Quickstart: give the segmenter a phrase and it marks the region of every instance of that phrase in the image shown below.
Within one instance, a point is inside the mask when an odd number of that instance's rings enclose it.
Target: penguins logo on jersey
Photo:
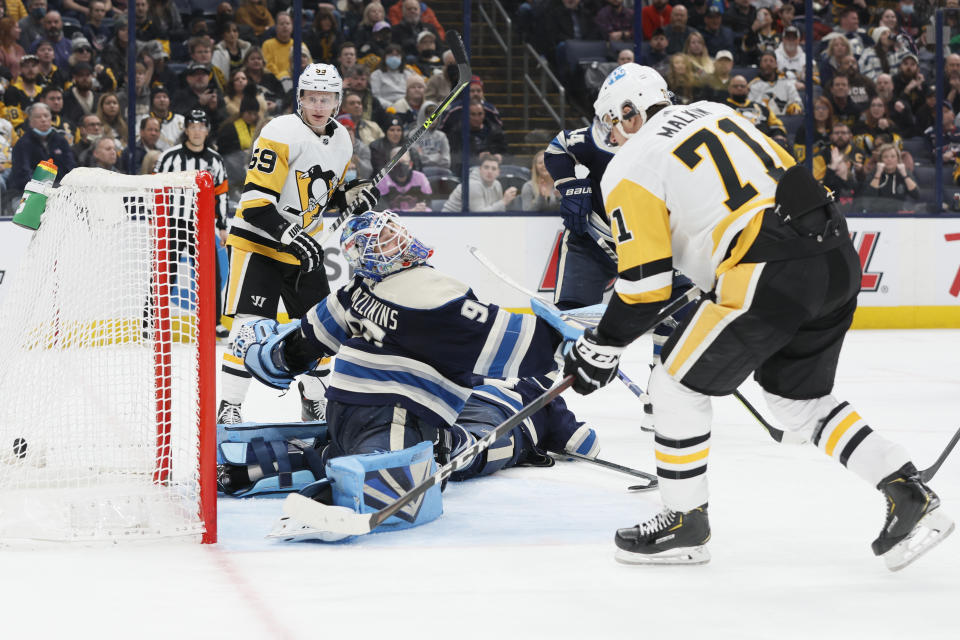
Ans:
[[[336,173],[331,170],[324,171],[319,165],[314,165],[307,171],[296,170],[296,177],[301,210],[304,216],[304,224],[308,224],[320,211],[327,203],[338,181]]]

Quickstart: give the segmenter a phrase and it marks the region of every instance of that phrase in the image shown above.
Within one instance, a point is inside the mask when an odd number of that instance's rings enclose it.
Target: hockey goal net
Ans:
[[[193,536],[206,542],[216,542],[215,413],[215,259],[212,179],[203,171],[131,177],[94,169],[75,169],[49,197],[40,228],[33,237],[0,308],[0,540],[112,540]]]

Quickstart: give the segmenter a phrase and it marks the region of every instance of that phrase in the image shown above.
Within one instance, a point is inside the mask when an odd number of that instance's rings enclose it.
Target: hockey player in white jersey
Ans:
[[[343,94],[342,81],[335,67],[325,64],[309,64],[298,79],[297,113],[277,117],[266,125],[254,144],[239,207],[226,244],[232,248],[225,314],[234,318],[230,339],[232,344],[242,324],[258,318],[275,319],[281,297],[289,316],[298,318],[330,292],[323,264],[323,247],[304,229],[330,205],[341,208],[358,196],[365,202],[359,213],[374,205],[379,195],[374,187],[359,183],[343,186],[343,178],[353,153],[350,135],[335,119]],[[218,423],[233,424],[242,422],[240,408],[251,379],[240,359],[227,352],[222,363],[222,399],[218,413]],[[303,420],[320,420],[324,418],[325,386],[321,379],[329,373],[329,361],[325,361],[300,378]]]
[[[711,291],[668,340],[650,383],[656,421],[655,455],[664,509],[654,519],[616,531],[617,559],[630,563],[701,563],[710,559],[705,544],[709,539],[707,468],[711,423],[711,396],[729,395],[753,372],[776,419],[884,493],[887,503],[886,523],[872,547],[892,571],[904,567],[953,531],[953,522],[941,511],[938,496],[925,484],[903,448],[873,431],[849,403],[831,396],[840,349],[857,304],[861,271],[845,222],[825,190],[777,144],[725,105],[705,102],[671,106],[665,81],[655,70],[630,63],[614,69],[601,89],[597,109],[621,146],[600,183],[617,244],[619,272],[614,295],[598,327],[585,333],[567,355],[564,371],[575,376],[574,389],[588,394],[615,378],[620,353],[642,332],[670,295],[672,270],[678,268],[705,291]]]

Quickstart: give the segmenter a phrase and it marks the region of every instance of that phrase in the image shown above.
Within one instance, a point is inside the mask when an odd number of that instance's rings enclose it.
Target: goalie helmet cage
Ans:
[[[213,184],[208,172],[186,172],[134,177],[84,167],[70,172],[49,196],[42,220],[0,306],[0,544],[24,541],[91,541],[191,537],[207,543],[216,542],[215,382],[215,262]]]

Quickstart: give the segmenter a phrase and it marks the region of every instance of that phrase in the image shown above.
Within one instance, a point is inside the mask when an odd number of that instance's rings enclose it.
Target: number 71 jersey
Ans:
[[[758,234],[763,211],[772,206],[779,178],[795,161],[783,148],[726,105],[703,101],[688,105],[670,106],[654,115],[615,155],[600,184],[617,246],[620,278],[616,286],[617,293],[629,304],[660,302],[670,298],[672,270],[677,268],[704,290],[711,290],[718,276],[739,262]]]

